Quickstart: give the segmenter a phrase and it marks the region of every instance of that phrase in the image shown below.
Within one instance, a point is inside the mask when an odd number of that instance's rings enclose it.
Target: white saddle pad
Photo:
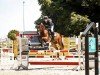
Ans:
[[[54,32],[54,36],[57,36],[57,34],[58,33]]]

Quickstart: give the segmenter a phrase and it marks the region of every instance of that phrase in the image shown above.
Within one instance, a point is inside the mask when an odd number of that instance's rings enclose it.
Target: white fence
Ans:
[[[11,50],[11,49],[6,48],[8,49],[3,49],[2,47],[1,52],[1,60],[0,67],[1,65],[0,69],[9,69],[13,66],[14,62],[14,55]]]

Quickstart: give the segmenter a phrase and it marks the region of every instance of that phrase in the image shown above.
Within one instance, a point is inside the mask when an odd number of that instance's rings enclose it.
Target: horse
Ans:
[[[55,35],[54,35],[54,39],[53,40],[51,40],[52,38],[50,37],[49,32],[43,24],[43,23],[40,23],[37,27],[40,33],[40,35],[43,41],[51,43],[51,47],[55,48],[57,51],[59,48],[61,50],[64,49],[64,46],[62,41],[62,35],[56,32],[54,32]],[[59,45],[57,46],[57,45]],[[58,47],[58,46],[60,46]]]

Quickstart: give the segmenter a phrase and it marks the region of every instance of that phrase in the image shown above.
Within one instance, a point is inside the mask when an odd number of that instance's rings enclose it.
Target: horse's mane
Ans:
[[[45,30],[45,27],[42,22],[41,24],[40,22],[39,27],[40,28],[43,30]]]
[[[47,42],[48,41],[50,40],[49,37],[48,31],[43,24],[44,23],[40,23],[38,26],[40,32],[39,32],[41,37],[42,37],[43,40]]]

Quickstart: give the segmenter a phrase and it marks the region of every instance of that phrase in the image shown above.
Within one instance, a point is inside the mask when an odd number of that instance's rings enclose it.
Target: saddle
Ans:
[[[50,29],[48,29],[48,30],[51,40],[54,40],[55,33],[50,31],[52,30]]]

